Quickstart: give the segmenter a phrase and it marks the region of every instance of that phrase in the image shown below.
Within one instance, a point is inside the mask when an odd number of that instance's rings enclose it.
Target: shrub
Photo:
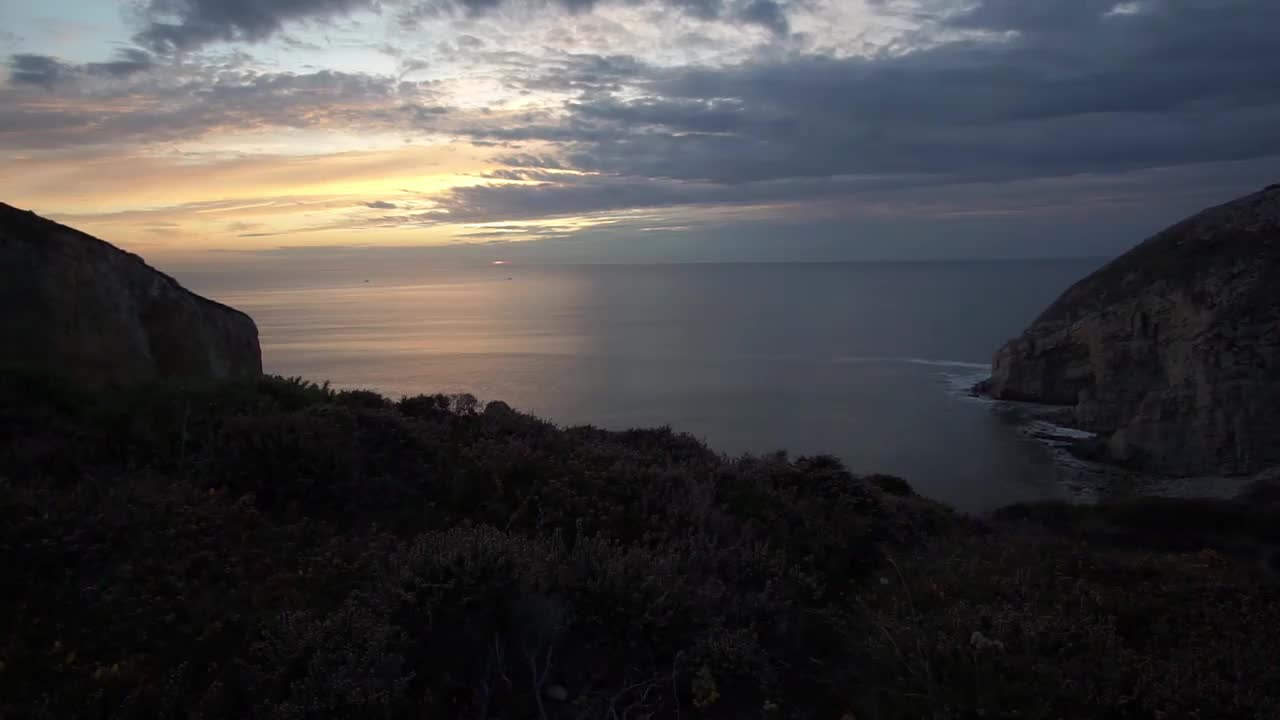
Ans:
[[[38,376],[0,375],[0,541],[9,592],[0,595],[0,717],[244,717],[715,718],[1099,716],[1240,717],[1278,712],[1276,591],[1259,576],[1260,556],[1276,544],[1274,508],[1225,502],[1142,501],[1085,509],[1055,504],[1012,508],[981,527],[919,497],[900,478],[855,478],[834,457],[720,457],[694,438],[664,428],[613,433],[590,427],[563,429],[492,402],[481,412],[471,396],[421,396],[390,402],[374,394],[279,378],[204,386],[158,385],[90,391]]]

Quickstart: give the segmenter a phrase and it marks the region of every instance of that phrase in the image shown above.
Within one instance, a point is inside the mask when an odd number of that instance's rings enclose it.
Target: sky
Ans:
[[[890,260],[1114,255],[1190,212],[1280,181],[1280,3],[1271,0],[84,0],[0,0],[0,201],[39,212],[149,257],[214,263],[233,258],[340,258],[373,253],[392,263],[412,252],[480,259],[611,261]]]

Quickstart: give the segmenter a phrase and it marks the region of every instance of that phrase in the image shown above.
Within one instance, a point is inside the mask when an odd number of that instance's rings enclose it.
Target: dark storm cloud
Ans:
[[[570,104],[578,117],[590,121],[599,121],[636,128],[669,128],[678,132],[708,134],[727,133],[746,128],[753,121],[742,101],[736,98],[729,99],[675,98],[651,97],[625,102],[606,97],[596,101]]]
[[[546,170],[538,169],[516,168],[509,168],[493,171],[484,175],[489,178],[517,181],[534,181],[547,182],[556,180],[559,177],[554,173]]]
[[[31,54],[16,54],[11,56],[10,63],[10,77],[12,82],[16,84],[37,86],[50,89],[68,78],[75,73],[71,67],[50,56]]]
[[[785,34],[789,29],[789,22],[783,7],[772,0],[753,0],[740,10],[738,15],[744,22],[756,24],[766,28],[777,34]]]
[[[618,54],[568,53],[562,52],[536,56],[517,51],[494,51],[482,54],[478,58],[483,64],[496,70],[507,86],[526,91],[572,92],[598,94],[622,90],[632,83],[645,80],[654,72],[652,67],[632,55]]]
[[[517,168],[550,169],[567,169],[559,160],[553,157],[523,153],[499,157],[498,161],[510,167]]]
[[[409,74],[427,69],[429,65],[426,61],[415,58],[406,58],[399,61],[399,73],[400,77],[404,77]]]
[[[421,18],[438,16],[442,11],[453,9],[460,10],[470,15],[482,15],[495,9],[504,4],[518,1],[516,0],[428,0],[414,4],[406,12],[406,16]],[[684,10],[694,17],[705,19],[713,19],[720,16],[724,7],[724,0],[663,0],[664,4]],[[548,4],[573,13],[587,12],[611,0],[549,0]],[[631,4],[639,4],[638,0],[626,0]]]
[[[379,200],[379,201],[367,202],[363,204],[368,208],[375,209],[392,210],[397,209],[397,205],[393,203]]]
[[[1267,160],[1165,168],[1102,176],[1074,176],[1031,181],[958,183],[928,178],[868,179],[820,178],[727,185],[602,176],[578,176],[532,187],[490,185],[455,189],[438,206],[441,211],[381,217],[380,226],[408,226],[460,222],[552,221],[556,218],[606,211],[606,224],[578,234],[599,250],[597,259],[617,261],[637,250],[636,260],[690,260],[690,243],[718,237],[699,258],[761,260],[1051,256],[1107,256],[1166,226],[1170,220],[1257,189],[1274,180],[1275,163]],[[669,256],[659,259],[647,251],[656,232],[671,228],[671,207],[698,205],[711,216],[680,211],[678,223],[697,227],[691,235],[676,227]]]
[[[1228,167],[1280,154],[1280,45],[1272,37],[1280,22],[1280,3],[1263,0],[1142,0],[1120,4],[1090,0],[899,0],[878,4],[924,25],[921,44],[867,57],[802,52],[796,35],[737,65],[670,67],[625,55],[568,53],[545,47],[525,53],[466,41],[465,60],[532,102],[518,113],[496,101],[490,110],[454,108],[427,83],[403,82],[419,61],[400,57],[399,77],[323,72],[300,74],[200,70],[189,76],[167,76],[146,52],[134,50],[103,63],[76,66],[44,55],[13,56],[10,88],[0,88],[0,145],[34,147],[190,138],[221,129],[287,126],[422,132],[510,148],[488,183],[446,192],[436,214],[366,203],[389,223],[510,221],[677,206],[835,204],[873,192],[910,193],[922,188],[962,188],[977,183],[1042,183],[1065,177],[1117,177],[1210,163]],[[187,2],[176,11],[172,0],[150,0],[162,22],[224,28],[216,33],[192,30],[191,37],[259,39],[290,19],[327,17],[368,4],[360,2],[266,2],[259,18],[237,3]],[[788,32],[784,7],[769,0],[671,3],[687,12]],[[64,93],[67,103],[50,110],[45,91]],[[593,3],[558,3],[561,9],[588,9]],[[1237,187],[1221,178],[1214,187]],[[481,13],[488,3],[466,6]]]
[[[548,242],[456,243],[445,246],[391,247],[296,247],[260,250],[242,267],[226,271],[238,279],[272,259],[281,272],[297,272],[298,263],[324,261],[339,269],[379,259],[388,268],[405,268],[408,258],[440,257],[552,262],[610,262],[920,260],[1031,257],[1101,257],[1113,255],[1168,224],[1173,219],[1258,189],[1274,178],[1274,164],[1255,162],[1163,169],[1103,178],[1064,178],[1033,183],[941,185],[880,190],[872,186],[852,200],[840,197],[805,207],[805,211],[763,217],[730,210],[712,218],[681,215],[674,221],[668,212],[627,213],[584,231],[578,223],[539,222],[536,226],[493,219],[468,238],[538,235],[541,226],[560,233],[561,239]],[[372,218],[359,217],[343,228],[354,232],[369,227],[439,224],[440,216],[409,213]],[[838,216],[824,211],[835,204],[843,211]]]
[[[1121,3],[1117,0],[1076,0],[1072,2],[1053,1],[999,0],[984,0],[966,11],[953,16],[949,22],[954,25],[1003,31],[1007,30],[1038,33],[1055,33],[1078,32],[1095,26]],[[1132,7],[1138,12],[1160,0],[1146,3],[1132,3]],[[1200,0],[1199,5],[1213,4],[1214,0]]]
[[[466,222],[537,219],[572,216],[610,211],[665,208],[681,206],[748,205],[781,204],[842,196],[858,189],[887,189],[897,183],[874,183],[853,179],[800,179],[726,185],[714,183],[698,183],[657,178],[565,174],[534,169],[496,171],[491,177],[507,180],[536,181],[536,185],[518,184],[494,184],[459,187],[438,198],[436,211],[409,217],[413,222]]]
[[[42,56],[18,56],[13,63],[14,88],[0,88],[0,146],[30,149],[154,142],[195,138],[226,129],[237,131],[271,127],[399,130],[409,126],[427,127],[429,118],[439,117],[449,109],[431,102],[437,99],[429,83],[407,82],[390,76],[324,71],[302,74],[237,71],[218,66],[173,69],[122,79],[123,69],[88,71]],[[27,102],[36,91],[22,85],[36,85],[60,94],[64,103]]]
[[[104,75],[114,77],[125,77],[152,69],[156,64],[151,54],[143,50],[134,48],[116,50],[116,58],[110,61],[97,63],[90,63],[85,66],[87,72],[94,75]]]
[[[546,0],[543,5],[574,14],[588,12],[601,5],[614,4],[641,5],[647,2],[655,2],[703,21],[720,21],[762,26],[777,34],[785,34],[789,28],[786,8],[774,0]],[[407,28],[418,28],[447,14],[458,12],[473,17],[482,16],[503,6],[526,0],[419,0],[400,10],[400,23]]]
[[[148,23],[135,37],[139,43],[159,52],[188,50],[216,41],[262,41],[280,31],[286,22],[311,19],[322,20],[360,10],[378,7],[378,0],[149,0],[143,10]]]
[[[1280,24],[1280,4],[1236,0],[1127,3],[1051,0],[1033,4],[995,0],[955,13],[934,2],[940,22],[953,29],[999,32],[1002,36],[958,40],[898,55],[844,58],[815,55],[757,60],[731,67],[667,69],[579,57],[545,75],[518,77],[522,85],[579,93],[557,113],[539,113],[505,125],[472,127],[473,136],[509,141],[544,140],[561,148],[555,157],[515,153],[490,178],[512,181],[454,189],[432,221],[519,220],[689,205],[837,204],[887,191],[902,197],[931,188],[956,189],[982,182],[1013,198],[1013,187],[1030,188],[1012,207],[1035,211],[1043,183],[1078,177],[1055,192],[1094,205],[1136,207],[1149,200],[1131,186],[1100,193],[1097,178],[1145,177],[1154,188],[1163,169],[1185,167],[1185,179],[1205,174],[1194,168],[1225,167],[1185,204],[1215,199],[1216,189],[1248,190],[1280,154],[1280,47],[1270,35]]]
[[[570,166],[595,172],[733,183],[773,179],[859,174],[948,176],[960,179],[1040,177],[1280,155],[1280,43],[1274,43],[1273,29],[1280,26],[1280,3],[1238,0],[1145,2],[1113,13],[1114,3],[1044,0],[1035,4],[1003,0],[981,4],[945,21],[955,28],[1017,31],[1004,39],[958,41],[899,55],[845,58],[793,56],[781,61],[759,60],[734,67],[674,70],[639,69],[625,95],[594,91],[567,105],[565,119],[550,125],[528,125],[505,132],[507,139],[539,137],[561,143]]]
[[[10,60],[11,81],[17,84],[38,86],[50,90],[60,84],[74,81],[86,74],[116,78],[124,78],[150,69],[155,65],[151,54],[139,49],[129,48],[116,51],[116,59],[110,61],[83,65],[71,65],[51,56],[35,54],[14,54]]]

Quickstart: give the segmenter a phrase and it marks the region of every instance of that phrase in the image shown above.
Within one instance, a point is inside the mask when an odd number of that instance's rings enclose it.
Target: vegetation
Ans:
[[[1107,533],[1124,518],[1053,506],[1023,507],[983,524],[919,498],[898,477],[854,477],[832,458],[724,457],[669,429],[608,432],[588,427],[561,429],[493,402],[481,409],[471,396],[389,399],[278,378],[206,387],[153,386],[88,392],[38,375],[0,374],[0,548],[7,590],[0,595],[0,717],[221,718],[661,718],[1280,717],[1280,596],[1267,579],[1268,505],[1252,503],[1252,523],[1230,537],[1206,531],[1182,546],[1155,545],[1146,534]]]

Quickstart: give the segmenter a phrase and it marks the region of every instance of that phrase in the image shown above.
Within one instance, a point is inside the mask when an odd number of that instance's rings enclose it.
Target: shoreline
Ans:
[[[1189,500],[1236,500],[1257,486],[1280,482],[1280,467],[1273,467],[1251,475],[1234,476],[1209,474],[1186,476],[1161,475],[1087,457],[1081,453],[1081,443],[1097,442],[1098,435],[1063,422],[1069,414],[1069,407],[993,398],[985,392],[986,379],[969,388],[969,397],[990,405],[993,411],[1012,417],[1016,432],[1026,440],[1038,443],[1049,450],[1060,473],[1059,481],[1066,486],[1074,501],[1084,504],[1094,504],[1108,500],[1126,500],[1150,497]]]

